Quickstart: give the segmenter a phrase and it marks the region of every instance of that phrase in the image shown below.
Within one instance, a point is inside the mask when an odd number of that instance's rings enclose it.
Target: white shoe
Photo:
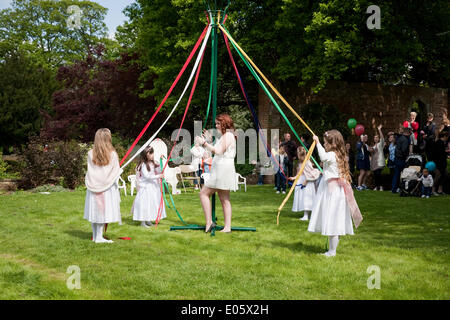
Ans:
[[[281,191],[276,191],[277,194],[281,193],[279,192]]]
[[[377,191],[378,190],[376,186],[373,190],[373,191]]]
[[[113,243],[113,242],[112,240],[108,240],[104,238],[100,238],[102,239],[97,239],[96,238],[95,243]]]
[[[308,221],[309,220],[308,216],[304,215],[306,216],[304,216],[301,218],[299,219],[302,221]]]
[[[425,198],[425,195],[422,195],[421,198]]]
[[[283,190],[282,194],[286,194],[285,190],[284,192]]]
[[[335,251],[334,253],[332,253],[329,251],[326,252],[321,255],[323,255],[327,257],[332,257],[336,256],[336,255]]]
[[[379,191],[384,191],[382,186],[381,185]]]
[[[429,198],[429,196],[426,196],[426,198]]]

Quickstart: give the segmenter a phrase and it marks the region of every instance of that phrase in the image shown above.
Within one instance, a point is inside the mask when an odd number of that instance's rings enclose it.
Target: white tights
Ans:
[[[330,256],[334,256],[336,255],[336,251],[339,241],[339,236],[335,235],[337,236],[329,236],[329,251],[328,251],[323,255]]]
[[[305,221],[309,220],[311,212],[312,211],[305,210],[304,212],[304,216],[300,219],[303,221]]]
[[[103,232],[104,224],[102,223],[92,223],[93,237],[93,241],[96,243],[113,243],[113,241],[112,240],[108,240],[104,238],[103,237]]]

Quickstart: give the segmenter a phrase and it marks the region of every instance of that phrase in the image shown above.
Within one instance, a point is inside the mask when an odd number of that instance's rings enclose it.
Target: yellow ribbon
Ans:
[[[277,225],[279,225],[279,219],[280,213],[286,203],[289,199],[296,186],[299,179],[303,172],[307,162],[310,158],[315,147],[316,143],[314,140],[306,156],[296,177],[292,187],[291,187],[289,192],[278,209],[277,221]]]
[[[311,133],[314,137],[314,133],[306,123],[296,112],[284,98],[271,83],[260,70],[237,43],[225,29],[219,24],[219,27],[228,37],[241,52],[260,75],[275,93],[280,99],[298,119]]]

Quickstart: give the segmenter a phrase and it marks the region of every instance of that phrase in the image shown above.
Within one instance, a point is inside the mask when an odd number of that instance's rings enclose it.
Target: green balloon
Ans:
[[[356,127],[357,123],[356,119],[352,118],[348,120],[347,124],[350,130],[351,129],[352,129]]]

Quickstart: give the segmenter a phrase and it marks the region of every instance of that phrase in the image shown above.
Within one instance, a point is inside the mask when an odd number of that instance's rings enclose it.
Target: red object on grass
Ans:
[[[119,237],[119,239],[124,240],[131,240],[131,238],[129,237]]]

